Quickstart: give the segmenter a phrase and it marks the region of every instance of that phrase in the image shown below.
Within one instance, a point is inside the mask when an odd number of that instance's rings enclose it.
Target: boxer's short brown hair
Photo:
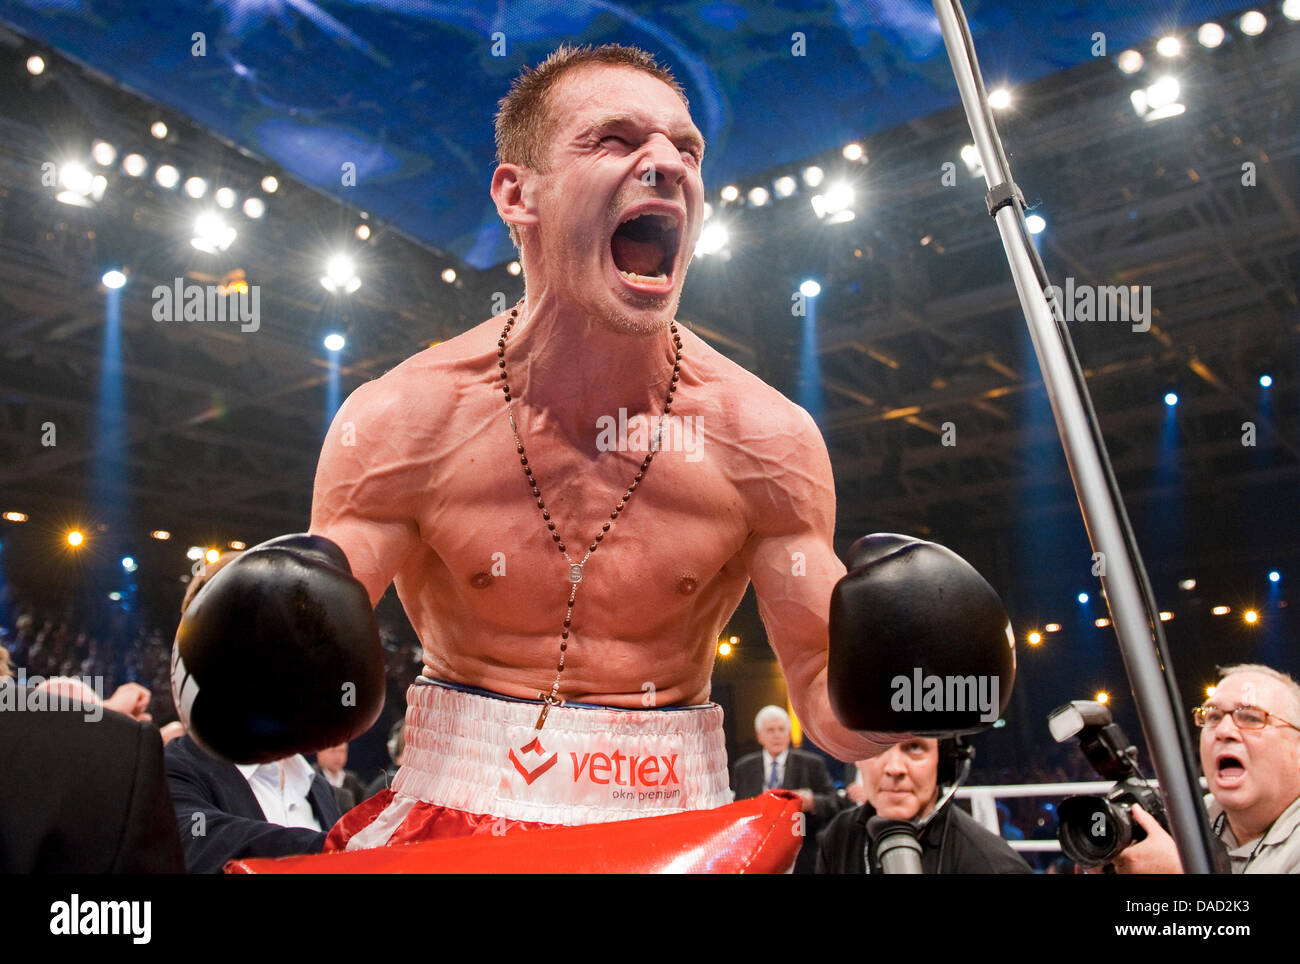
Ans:
[[[665,83],[690,107],[684,89],[669,70],[658,63],[652,54],[638,48],[616,44],[606,44],[598,47],[561,45],[535,68],[525,68],[514,80],[507,95],[500,101],[495,120],[495,138],[498,164],[516,164],[539,171],[546,171],[548,148],[556,124],[549,107],[549,94],[559,80],[569,71],[588,66],[621,66],[641,70]],[[512,224],[509,228],[512,241],[519,247],[519,237]]]

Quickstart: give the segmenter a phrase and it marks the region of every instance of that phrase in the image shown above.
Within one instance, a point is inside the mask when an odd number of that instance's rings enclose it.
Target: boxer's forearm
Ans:
[[[899,736],[850,730],[839,723],[831,710],[827,688],[826,669],[824,660],[821,666],[804,679],[797,679],[792,673],[788,679],[791,701],[802,726],[817,745],[842,761],[849,762],[871,758],[882,752],[898,740]]]

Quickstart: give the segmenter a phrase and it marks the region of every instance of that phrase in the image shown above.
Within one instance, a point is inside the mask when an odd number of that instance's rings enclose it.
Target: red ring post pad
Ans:
[[[751,799],[708,810],[573,827],[521,831],[498,837],[490,834],[362,850],[283,858],[250,858],[227,862],[225,873],[260,874],[578,873],[589,874],[712,873],[785,873],[792,867],[803,839],[799,797],[790,791],[773,790]]]

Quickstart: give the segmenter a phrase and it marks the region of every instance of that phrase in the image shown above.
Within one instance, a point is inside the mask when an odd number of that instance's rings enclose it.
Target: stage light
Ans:
[[[988,98],[989,106],[995,110],[1003,110],[1009,107],[1012,100],[1010,90],[1004,87],[1002,88],[997,88],[989,93]]]
[[[519,276],[522,272],[522,267],[519,261],[513,259],[507,266],[507,272],[513,276]]]
[[[1281,6],[1281,12],[1284,17],[1292,21],[1300,21],[1300,0],[1284,0]]]
[[[165,164],[158,167],[155,171],[155,181],[162,187],[169,190],[174,189],[179,182],[180,178],[179,172],[173,165]]]
[[[1085,592],[1081,592],[1076,596],[1078,603],[1083,604],[1087,604],[1089,600],[1089,595]]]
[[[206,180],[197,176],[192,176],[185,181],[184,186],[185,193],[192,198],[197,199],[203,197],[207,190],[208,185]]]
[[[1273,380],[1270,375],[1265,374],[1260,376],[1259,381],[1260,386],[1266,388],[1271,387]]]
[[[1193,577],[1179,581],[1179,588],[1186,591],[1191,591],[1196,587],[1197,582]]]
[[[358,224],[355,229],[355,235],[359,240],[366,241],[371,237],[371,230],[368,224]]]
[[[137,153],[132,153],[126,155],[123,159],[122,168],[125,173],[132,177],[140,177],[147,168],[147,163],[144,157]]]
[[[46,68],[46,61],[40,55],[33,55],[27,58],[26,64],[26,68],[29,73],[34,76],[38,76],[44,72]]]
[[[119,601],[122,599],[122,595],[120,591],[115,591],[109,593],[107,598],[112,601]]]
[[[721,641],[718,646],[718,654],[724,657],[729,656],[732,651],[731,645],[725,641]]]
[[[1213,697],[1218,688],[1214,685],[1207,685],[1205,688],[1205,694],[1207,698]]]
[[[806,279],[799,285],[799,290],[801,294],[808,298],[814,298],[820,295],[822,289],[820,284],[815,279]]]
[[[101,280],[105,287],[112,289],[121,289],[126,283],[127,279],[125,274],[121,270],[113,269],[104,273]]]
[[[806,185],[814,188],[820,185],[824,178],[824,171],[819,167],[814,165],[805,168],[802,173],[803,180]]]
[[[740,641],[739,637],[735,635],[729,636],[729,643],[733,646],[738,645]]]
[[[1124,74],[1133,74],[1142,69],[1144,61],[1142,54],[1136,50],[1131,49],[1123,52],[1117,57],[1117,66]]]
[[[1051,633],[1059,632],[1062,629],[1061,624],[1055,622],[1046,624],[1044,628],[1046,632]]]
[[[1148,87],[1132,91],[1130,98],[1136,114],[1146,121],[1150,122],[1180,115],[1185,111],[1185,106],[1177,101],[1180,95],[1180,85],[1176,78],[1167,76],[1159,79]]]
[[[205,561],[210,564],[219,560],[221,555],[220,551],[214,548],[208,548],[204,554]]]
[[[1248,36],[1256,36],[1262,33],[1267,25],[1267,19],[1260,11],[1252,10],[1242,14],[1239,23],[1239,27],[1242,33]]]
[[[191,546],[187,551],[187,558],[194,560],[198,560],[203,559],[204,551],[201,547],[195,546]]]
[[[847,160],[853,162],[865,159],[865,151],[861,144],[857,142],[851,142],[842,148],[842,156]]]
[[[121,564],[124,570],[128,572],[135,572],[138,568],[137,564],[133,557],[126,556],[121,559]]]
[[[1094,621],[1094,627],[1103,629],[1110,626],[1110,619],[1102,616]]]
[[[450,284],[455,282],[457,276],[455,270],[452,268],[448,267],[441,272],[441,277],[443,281]]]
[[[56,195],[56,199],[62,203],[80,207],[93,207],[98,200],[102,199],[107,183],[103,175],[94,175],[83,165],[76,162],[60,165],[58,172],[58,182],[62,189]]]
[[[712,255],[722,251],[729,245],[729,232],[725,226],[716,222],[709,222],[702,227],[695,251],[695,255]]]
[[[28,521],[30,517],[26,514],[18,511],[8,511],[3,514],[3,518],[7,521],[17,523],[22,523]]]
[[[797,183],[795,179],[788,175],[777,177],[773,184],[774,193],[778,197],[783,198],[791,196],[795,191],[797,187]]]
[[[1109,702],[1110,696],[1105,690],[1096,692],[1094,699],[1097,703],[1106,704]]]
[[[150,534],[155,540],[164,541],[168,540],[172,537],[170,531],[158,529],[160,530],[153,530]]]
[[[78,530],[71,530],[66,535],[66,540],[69,546],[76,547],[80,547],[84,542],[84,534]]]
[[[246,545],[243,541],[233,540],[228,543],[229,548],[233,550],[240,551],[246,549]]]
[[[265,204],[260,198],[250,197],[245,200],[242,206],[243,211],[246,216],[252,219],[260,219],[265,214]]]
[[[356,274],[354,261],[345,255],[335,255],[328,260],[326,266],[326,274],[320,279],[321,283],[329,292],[350,294],[356,291],[361,285],[360,278]]]
[[[1156,45],[1156,51],[1163,57],[1170,58],[1178,56],[1182,50],[1181,42],[1177,36],[1168,35],[1159,39]]]
[[[1031,645],[1037,645],[1041,643],[1042,639],[1042,635],[1036,631],[1031,631],[1027,637],[1027,642]]]
[[[720,194],[721,199],[726,202],[735,202],[739,197],[739,188],[734,185],[726,185],[721,189]]]
[[[1249,624],[1253,624],[1257,622],[1259,617],[1257,611],[1253,610],[1247,610],[1243,615],[1244,620]]]
[[[819,219],[828,219],[830,223],[840,223],[853,219],[854,193],[852,187],[846,183],[841,182],[831,186],[824,194],[814,195],[811,200],[813,209]]]
[[[108,167],[112,165],[116,159],[117,153],[116,148],[111,144],[102,140],[97,140],[92,143],[91,155],[97,164],[104,167]]]
[[[747,197],[750,204],[756,207],[763,206],[767,204],[770,198],[769,192],[765,188],[758,186],[750,190]]]
[[[961,149],[959,153],[962,160],[971,176],[975,177],[979,177],[983,175],[983,167],[981,158],[976,147],[972,144],[966,144]]]
[[[206,212],[196,217],[194,235],[191,240],[191,245],[198,250],[211,254],[218,254],[228,249],[237,236],[236,230],[230,226],[216,213]]]
[[[1280,581],[1280,574],[1277,570],[1273,570],[1268,573],[1268,577],[1271,582],[1276,583]]]
[[[1164,396],[1164,403],[1170,407],[1174,407],[1178,403],[1179,399],[1176,393],[1170,392]]]
[[[160,140],[165,138],[168,133],[168,127],[163,121],[156,121],[151,124],[150,132],[153,137]]]
[[[1162,621],[1170,621],[1175,617],[1171,611],[1159,611],[1159,619]]]
[[[1226,36],[1224,29],[1218,23],[1208,22],[1201,25],[1197,32],[1197,40],[1203,47],[1211,49],[1216,48],[1222,44]]]
[[[1046,222],[1043,217],[1037,214],[1032,214],[1026,217],[1026,227],[1029,232],[1036,235],[1041,233],[1046,227]]]
[[[273,194],[278,190],[279,184],[278,180],[275,176],[267,175],[261,181],[261,187],[263,191],[268,194]]]
[[[229,209],[233,207],[236,201],[236,195],[234,191],[227,187],[222,187],[217,189],[214,195],[214,199],[219,206],[225,209]]]
[[[324,347],[331,352],[337,352],[342,350],[346,343],[344,336],[338,333],[330,333],[323,340]]]
[[[1231,608],[1225,605],[1220,605],[1212,608],[1212,614],[1217,615],[1224,615],[1231,612]]]

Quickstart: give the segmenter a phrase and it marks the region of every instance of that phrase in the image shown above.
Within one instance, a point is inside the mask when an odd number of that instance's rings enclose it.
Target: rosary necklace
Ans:
[[[598,548],[632,497],[660,446],[663,418],[669,414],[680,373],[682,353],[682,342],[675,323],[669,323],[675,350],[673,369],[662,415],[654,431],[647,453],[629,486],[595,536],[581,560],[577,562],[568,554],[565,543],[546,507],[520,436],[511,404],[512,395],[508,382],[505,358],[506,340],[517,319],[522,299],[511,310],[497,346],[498,365],[511,430],[524,474],[554,543],[568,563],[569,596],[561,634],[556,677],[549,694],[538,692],[543,704],[535,728],[541,731],[551,707],[561,705],[565,702],[559,695],[560,680],[565,666],[565,657],[571,630],[572,617],[577,593],[587,561]]]

